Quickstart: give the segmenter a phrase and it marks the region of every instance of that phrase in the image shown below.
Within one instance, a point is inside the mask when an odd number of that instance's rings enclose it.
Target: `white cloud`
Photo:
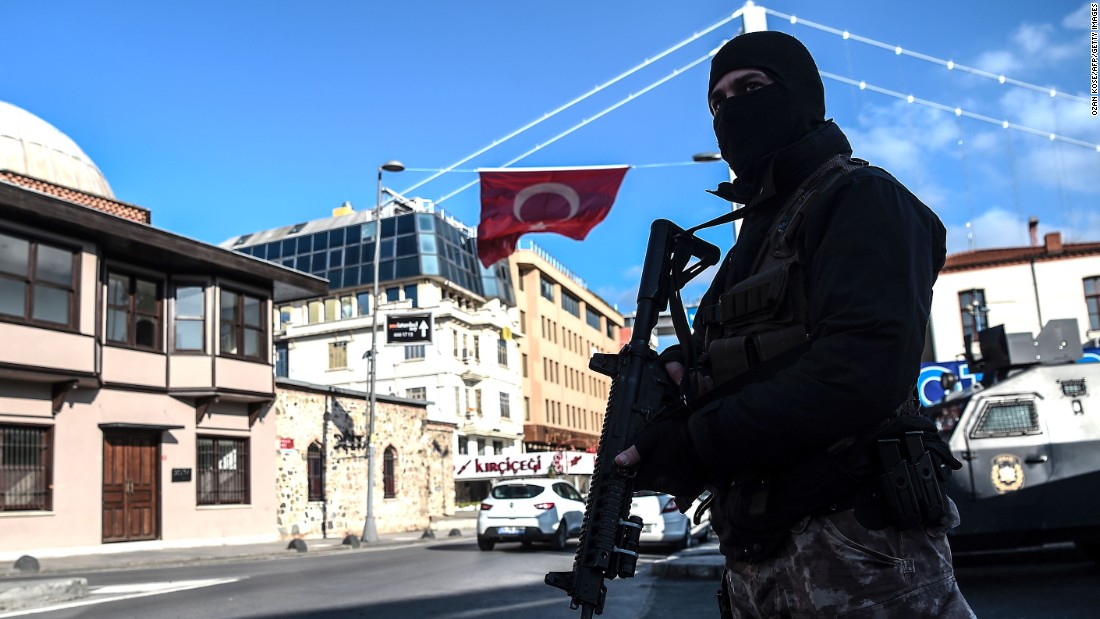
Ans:
[[[1065,16],[1062,22],[1062,26],[1067,29],[1076,30],[1087,30],[1090,26],[1090,3],[1086,2],[1081,5],[1081,7]]]
[[[926,204],[938,212],[947,204],[949,192],[937,179],[929,163],[937,157],[957,157],[958,130],[952,115],[933,109],[896,100],[884,105],[865,105],[855,126],[844,128],[853,147],[855,155],[887,170],[913,191]]]
[[[973,220],[969,229],[965,224],[947,226],[947,241],[948,253],[956,253],[972,250],[1026,246],[1030,244],[1028,229],[1028,218],[1023,218],[1001,207],[995,206],[982,213]],[[1100,212],[1089,211],[1070,217],[1075,221],[1067,222],[1066,226],[1049,225],[1040,220],[1037,230],[1037,243],[1042,244],[1045,235],[1052,232],[1061,232],[1064,242],[1093,242],[1100,237]]]
[[[1016,134],[1014,136],[1016,155],[1020,162],[1019,170],[1026,170],[1030,179],[1043,186],[1082,192],[1095,196],[1100,189],[1096,181],[1100,174],[1100,154],[1093,149],[1061,142],[1053,142],[1041,136]],[[1050,132],[1091,143],[1100,143],[1100,126],[1090,114],[1087,104],[1051,100],[1049,96],[1013,88],[1000,99],[1004,113],[1012,122],[1045,132]]]
[[[974,249],[981,249],[1022,246],[1027,244],[1027,221],[1000,207],[993,207],[981,214],[972,221],[969,228],[965,225],[948,225],[947,230],[947,241],[948,253],[956,253]],[[1040,224],[1040,234],[1044,230]]]
[[[633,288],[624,286],[599,286],[595,291],[600,297],[615,308],[622,313],[628,313],[633,312],[636,307],[637,297],[637,284]]]
[[[1074,41],[1067,41],[1067,37],[1060,36],[1053,24],[1044,24],[1022,23],[1010,36],[1009,45],[1006,49],[992,50],[980,54],[974,62],[975,67],[995,74],[1012,74],[1049,66],[1080,54],[1080,45]]]
[[[997,50],[995,51],[985,52],[979,56],[975,62],[976,67],[988,72],[1000,75],[1015,73],[1022,66],[1020,62],[1013,53],[1005,50]]]

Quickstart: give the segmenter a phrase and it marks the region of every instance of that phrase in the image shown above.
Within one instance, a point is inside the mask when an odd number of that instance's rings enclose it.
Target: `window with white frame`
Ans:
[[[204,351],[205,331],[205,302],[204,287],[196,285],[177,285],[175,292],[174,320],[175,326],[173,348],[177,351],[187,351],[200,352]]]

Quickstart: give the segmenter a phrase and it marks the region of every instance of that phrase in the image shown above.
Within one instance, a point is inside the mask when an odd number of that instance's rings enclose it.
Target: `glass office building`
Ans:
[[[263,259],[329,279],[331,290],[371,287],[373,280],[375,242],[380,239],[379,285],[424,277],[443,280],[485,298],[497,298],[508,307],[516,305],[506,259],[485,269],[477,259],[476,240],[470,229],[429,209],[414,211],[408,207],[392,205],[384,208],[378,236],[372,211],[357,212],[237,237],[226,242],[223,246]]]

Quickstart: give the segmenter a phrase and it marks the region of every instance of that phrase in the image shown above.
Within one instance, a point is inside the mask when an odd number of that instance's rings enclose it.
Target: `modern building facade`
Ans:
[[[611,379],[588,369],[590,357],[597,352],[611,353],[620,350],[619,337],[625,321],[621,314],[589,289],[584,281],[531,241],[523,241],[509,260],[516,286],[520,328],[525,335],[519,342],[524,400],[524,438],[528,451],[573,449],[583,451],[595,449],[600,436],[610,388]]]
[[[371,339],[377,312],[378,364],[376,374],[376,393],[425,402],[430,422],[455,425],[454,441],[444,447],[453,454],[520,454],[523,449],[519,342],[523,333],[518,327],[511,276],[505,261],[485,270],[477,261],[473,231],[422,201],[399,198],[382,207],[380,220],[379,305],[375,308],[372,293],[376,230],[375,211],[353,211],[347,207],[335,210],[334,216],[229,239],[221,246],[329,278],[332,287],[326,295],[278,306],[275,318],[275,342],[280,356],[278,374],[295,380],[359,390],[369,390]],[[460,499],[470,493],[465,481],[455,485]]]
[[[77,150],[33,171],[49,178],[28,177],[26,169],[0,171],[0,554],[93,551],[107,543],[155,540],[168,544],[217,543],[275,538],[275,419],[268,411],[275,398],[270,320],[273,304],[323,293],[324,280],[151,227],[149,210],[112,199],[106,183],[63,185],[95,167]],[[14,115],[23,127],[0,127],[0,135],[58,135],[57,131],[30,114]],[[71,140],[58,139],[45,150],[72,149]],[[58,170],[69,161],[76,169]]]

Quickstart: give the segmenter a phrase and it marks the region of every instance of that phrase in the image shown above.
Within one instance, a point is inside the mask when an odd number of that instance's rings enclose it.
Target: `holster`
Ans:
[[[878,456],[882,469],[869,499],[861,501],[856,510],[856,518],[866,527],[874,530],[892,526],[900,530],[911,528],[919,525],[934,526],[941,524],[947,512],[947,502],[942,482],[946,481],[952,468],[958,468],[959,462],[947,451],[945,460],[945,453],[939,444],[931,448],[925,443],[927,435],[921,431],[909,431],[897,438],[879,438],[876,444]]]

